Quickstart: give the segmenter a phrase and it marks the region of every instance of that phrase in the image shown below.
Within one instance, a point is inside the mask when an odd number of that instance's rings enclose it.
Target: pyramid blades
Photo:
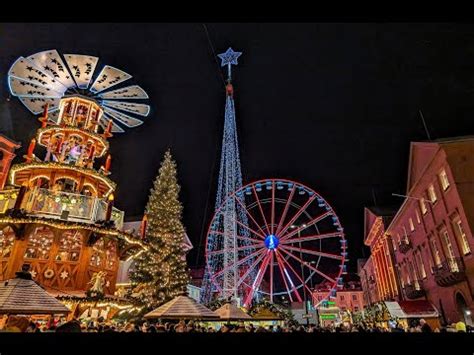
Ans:
[[[67,88],[75,87],[76,85],[73,79],[66,66],[61,58],[59,54],[56,50],[47,50],[49,51],[38,52],[26,58],[35,64],[34,65],[57,80],[61,83]]]
[[[99,122],[99,124],[105,132],[106,129],[110,118],[105,115],[103,115]],[[124,133],[125,131],[112,120],[112,127],[111,132],[114,133]]]
[[[75,82],[80,89],[87,89],[89,85],[99,58],[91,56],[86,55],[72,54],[65,54],[64,57]]]
[[[140,120],[132,117],[126,114],[112,109],[105,106],[104,111],[108,116],[109,116],[113,118],[128,127],[131,128],[138,126],[144,123]]]
[[[137,85],[132,85],[134,86],[130,86],[106,92],[106,93],[99,94],[99,97],[106,99],[147,99],[149,98],[147,94],[141,87]]]
[[[130,74],[108,65],[106,65],[101,71],[93,84],[90,89],[91,92],[96,93],[100,92],[118,84],[131,78],[132,77]]]
[[[145,104],[141,104],[130,102],[115,101],[109,100],[105,100],[101,102],[105,106],[113,108],[132,113],[143,116],[148,116],[148,115],[150,111],[150,106]]]
[[[65,86],[45,72],[39,69],[29,60],[21,56],[12,66],[9,71],[8,75],[17,78],[33,83],[40,86],[46,87],[50,89],[63,94],[67,89]]]
[[[9,85],[11,93],[16,96],[28,97],[47,98],[57,98],[62,97],[62,93],[57,92],[47,87],[41,86],[34,83],[10,76],[9,79]]]
[[[59,105],[60,98],[43,98],[23,97],[19,97],[19,100],[34,114],[38,114],[42,112],[43,112],[46,103],[50,104],[49,105],[49,111],[53,111],[58,109]]]

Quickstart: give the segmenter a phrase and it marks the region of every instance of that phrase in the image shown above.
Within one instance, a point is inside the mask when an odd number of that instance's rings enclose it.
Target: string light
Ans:
[[[85,131],[81,129],[71,126],[67,127],[53,126],[38,129],[37,134],[37,140],[41,145],[46,146],[49,144],[43,141],[43,136],[49,133],[51,135],[44,140],[48,140],[56,133],[65,135],[69,134],[71,136],[73,135],[83,139],[84,137],[89,138],[84,141],[89,141],[96,142],[102,146],[102,149],[99,154],[96,155],[96,158],[102,157],[109,149],[109,144],[107,140],[103,136],[91,131]]]
[[[113,181],[92,169],[85,168],[77,166],[73,166],[56,162],[36,162],[32,163],[23,163],[17,164],[11,167],[10,172],[10,183],[15,186],[15,177],[16,173],[24,170],[43,169],[62,169],[71,171],[77,173],[83,174],[98,180],[105,184],[108,188],[108,191],[103,196],[107,196],[116,189],[116,185]],[[69,176],[63,176],[69,178]]]

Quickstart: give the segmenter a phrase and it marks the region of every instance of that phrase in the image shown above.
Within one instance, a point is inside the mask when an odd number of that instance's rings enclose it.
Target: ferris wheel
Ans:
[[[99,123],[104,130],[110,120],[112,124],[111,133],[123,133],[125,128],[137,127],[143,123],[142,118],[147,117],[150,111],[150,106],[146,104],[133,102],[137,100],[149,99],[147,93],[138,85],[121,86],[119,85],[132,78],[130,74],[109,65],[104,65],[96,75],[95,71],[100,58],[81,54],[65,54],[61,56],[57,50],[48,50],[33,54],[27,57],[19,57],[11,67],[8,73],[8,82],[11,94],[15,96],[35,115],[42,113],[47,106],[49,120],[55,122],[58,116],[61,97],[78,95],[93,99],[100,105],[104,112],[100,119]]]
[[[226,277],[235,277],[235,290],[245,307],[256,297],[266,296],[272,302],[286,299],[292,302],[300,302],[311,299],[313,287],[324,285],[325,298],[314,300],[315,305],[334,296],[337,289],[343,286],[342,274],[346,272],[347,244],[340,221],[333,209],[325,199],[315,191],[300,183],[284,179],[266,179],[249,183],[228,196],[221,206],[216,209],[208,230],[206,245],[206,263],[215,292],[225,294]],[[230,216],[225,212],[230,203],[241,206],[244,212],[236,216]],[[225,228],[230,222],[234,228]]]

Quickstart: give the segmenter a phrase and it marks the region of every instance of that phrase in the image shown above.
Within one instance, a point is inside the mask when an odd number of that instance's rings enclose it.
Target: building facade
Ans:
[[[399,295],[399,281],[396,274],[395,263],[395,256],[391,236],[386,233],[386,229],[397,211],[390,208],[370,207],[365,209],[364,214],[364,244],[370,248],[371,255],[361,269],[359,275],[367,303],[371,304],[383,301],[389,301],[397,299]]]
[[[406,199],[386,230],[387,241],[391,240],[391,247],[394,251],[396,272],[401,287],[399,299],[412,300],[426,299],[437,307],[444,323],[464,321],[468,324],[472,324],[471,314],[474,310],[473,292],[474,280],[474,242],[472,231],[474,223],[474,137],[460,137],[460,138],[440,140],[432,142],[411,142]],[[380,283],[380,290],[385,287]]]
[[[358,269],[358,274],[360,278],[361,282],[361,287],[363,291],[364,303],[367,305],[371,305],[380,301],[380,298],[377,289],[375,277],[375,272],[372,257],[367,258],[369,259],[363,259],[363,261]]]
[[[317,305],[319,321],[322,326],[328,326],[332,324],[336,324],[342,322],[352,322],[351,314],[363,311],[366,304],[363,290],[359,280],[344,281],[343,287],[337,290],[336,295],[327,299],[328,290],[330,286],[324,283],[315,287],[313,294],[313,304]]]

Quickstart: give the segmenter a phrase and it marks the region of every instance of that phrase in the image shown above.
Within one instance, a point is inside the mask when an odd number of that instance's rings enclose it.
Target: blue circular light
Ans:
[[[279,243],[279,239],[274,235],[270,234],[272,235],[269,235],[265,238],[264,243],[266,248],[272,250],[277,248]]]

